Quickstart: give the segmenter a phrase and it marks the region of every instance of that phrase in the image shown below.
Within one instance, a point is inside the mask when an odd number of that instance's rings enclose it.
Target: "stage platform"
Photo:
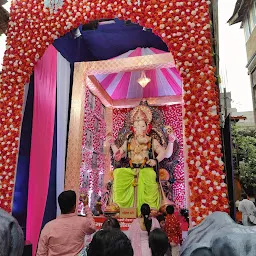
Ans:
[[[120,224],[121,230],[124,231],[128,231],[129,228],[134,219],[122,218],[117,218]],[[95,215],[94,217],[94,221],[95,219],[96,226],[98,230],[101,229],[102,225],[106,219],[106,217],[102,216],[96,217]],[[184,232],[188,231],[188,224],[184,219],[182,216],[177,215],[178,218],[181,224],[182,231]]]

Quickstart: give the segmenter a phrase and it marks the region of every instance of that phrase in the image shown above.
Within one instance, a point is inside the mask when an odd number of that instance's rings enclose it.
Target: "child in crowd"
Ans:
[[[103,224],[102,227],[103,230],[109,230],[116,229],[120,230],[120,225],[117,219],[115,218],[111,218],[111,217],[107,219],[106,219]]]
[[[179,245],[183,244],[182,243],[182,232],[179,220],[178,219],[174,213],[174,208],[172,205],[168,205],[166,208],[167,216],[165,222],[165,231],[168,237],[172,250],[172,255],[175,256],[179,256]]]
[[[164,214],[161,214],[157,216],[157,219],[160,225],[160,227],[163,231],[165,227],[165,218]]]

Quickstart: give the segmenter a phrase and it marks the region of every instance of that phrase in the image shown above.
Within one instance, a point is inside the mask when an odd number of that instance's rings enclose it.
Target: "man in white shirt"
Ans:
[[[256,214],[256,208],[253,202],[247,199],[247,195],[245,194],[242,195],[243,200],[239,203],[238,209],[242,214],[242,222],[244,226],[251,226],[255,225],[250,222],[248,218],[249,218],[250,214],[251,215],[255,216]]]

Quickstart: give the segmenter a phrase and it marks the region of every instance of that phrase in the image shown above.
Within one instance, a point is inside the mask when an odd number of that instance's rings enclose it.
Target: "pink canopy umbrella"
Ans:
[[[124,72],[108,74],[100,75],[95,75],[96,78],[112,99],[115,100],[137,98],[144,98],[164,96],[173,96],[182,94],[182,81],[178,71],[175,67],[171,68],[165,68],[149,70],[145,71],[146,76],[151,79],[151,80],[144,89],[137,81],[141,75],[141,71]],[[137,49],[128,51],[128,52],[121,55],[115,58],[124,58],[141,56],[159,54],[166,53],[166,52],[153,48],[137,48]]]

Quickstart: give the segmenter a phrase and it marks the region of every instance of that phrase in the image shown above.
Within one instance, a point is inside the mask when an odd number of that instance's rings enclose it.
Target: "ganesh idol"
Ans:
[[[148,203],[152,209],[158,210],[161,205],[163,197],[161,194],[163,190],[159,181],[159,167],[165,165],[165,169],[170,170],[173,162],[172,155],[173,155],[176,138],[171,128],[164,126],[164,119],[161,111],[148,105],[147,102],[141,102],[140,105],[131,110],[127,117],[123,128],[119,133],[115,142],[111,135],[107,136],[107,140],[110,145],[112,152],[114,169],[113,174],[112,201],[121,208],[128,208],[133,207],[137,208],[137,213],[139,216],[142,203]]]

